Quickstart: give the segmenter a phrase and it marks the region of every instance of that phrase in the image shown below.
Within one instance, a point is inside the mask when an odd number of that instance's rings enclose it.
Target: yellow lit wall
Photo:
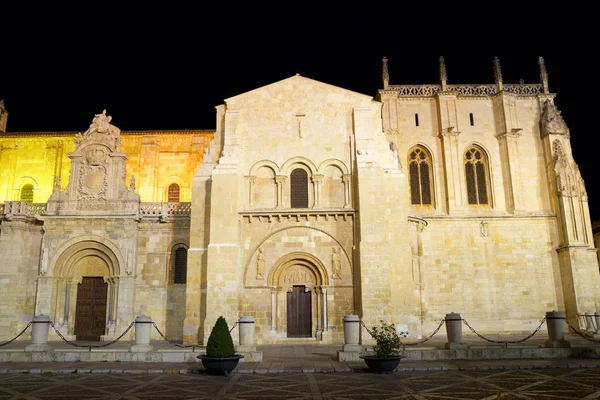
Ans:
[[[122,137],[121,152],[128,154],[127,171],[127,186],[132,175],[136,179],[136,192],[140,194],[142,202],[167,202],[167,190],[170,184],[175,183],[180,186],[180,202],[191,202],[191,180],[202,160],[204,150],[212,139],[214,131],[208,130],[190,130],[188,131],[125,131],[121,133]],[[31,183],[34,190],[33,203],[45,203],[53,190],[55,177],[61,177],[61,189],[64,190],[68,183],[71,163],[68,154],[75,150],[75,132],[35,132],[13,133],[0,133],[0,203],[20,200],[22,187]]]

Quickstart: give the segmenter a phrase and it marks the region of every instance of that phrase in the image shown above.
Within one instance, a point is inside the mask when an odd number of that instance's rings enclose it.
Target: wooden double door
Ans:
[[[102,277],[83,277],[82,282],[78,287],[77,296],[75,324],[75,328],[74,332],[78,340],[100,340],[100,336],[105,334],[107,302],[108,285]]]
[[[306,287],[302,285],[303,286],[293,286],[291,291],[287,293],[287,333],[288,337],[312,337],[311,295],[311,291],[306,291]]]

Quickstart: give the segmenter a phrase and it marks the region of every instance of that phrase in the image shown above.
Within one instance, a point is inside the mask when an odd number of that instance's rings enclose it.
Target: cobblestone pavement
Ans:
[[[379,399],[455,400],[475,399],[548,399],[600,399],[600,368],[564,369],[499,370],[396,372],[389,374],[372,374],[367,372],[315,374],[233,374],[226,377],[212,376],[201,373],[189,374],[105,374],[98,373],[78,374],[10,374],[0,375],[0,399],[65,399],[111,399],[146,399],[151,400],[170,399]]]

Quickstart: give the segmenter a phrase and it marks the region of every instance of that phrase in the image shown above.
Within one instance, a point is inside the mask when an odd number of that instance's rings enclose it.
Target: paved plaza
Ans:
[[[0,399],[74,399],[126,399],[130,400],[139,399],[157,400],[164,399],[397,399],[433,400],[496,399],[600,399],[600,368],[569,369],[544,368],[524,370],[491,370],[406,372],[398,371],[391,374],[373,374],[365,372],[343,373],[333,373],[234,374],[224,377],[201,374],[103,374],[99,373],[77,374],[10,374],[0,375]]]

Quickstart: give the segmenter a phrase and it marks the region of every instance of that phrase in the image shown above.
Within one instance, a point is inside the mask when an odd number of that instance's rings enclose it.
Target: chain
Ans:
[[[497,341],[486,338],[482,335],[475,331],[468,323],[465,319],[462,319],[462,320],[468,328],[480,338],[489,342],[494,343],[503,343],[506,345],[510,343],[512,344],[521,343],[531,338],[532,337],[539,331],[546,320],[545,316],[541,321],[539,325],[531,334],[526,337],[522,339],[510,341],[504,340],[506,341]]]
[[[360,323],[361,321],[362,326],[366,329],[368,333],[372,336],[372,331],[370,330],[369,329],[363,321],[361,319]]]
[[[565,319],[564,320],[573,331],[578,335],[584,339],[589,341],[596,342],[600,342],[600,340],[595,340],[591,338],[587,337],[587,336],[580,332],[574,327]]]
[[[416,342],[412,343],[402,343],[403,346],[415,346],[426,342],[431,339],[434,335],[436,335],[439,330],[441,327],[445,322],[445,321],[443,318],[438,326],[430,336],[426,338]]]
[[[0,347],[4,346],[11,343],[21,336],[27,329],[31,326],[32,322],[29,322],[25,328],[15,337],[12,339],[0,344]]]
[[[197,344],[185,345],[168,340],[166,337],[160,330],[154,321],[152,323],[155,328],[161,337],[170,344],[178,347],[185,348],[192,348],[192,352],[193,350],[194,352],[196,347],[204,347],[202,346]]]
[[[238,324],[237,320],[232,327],[229,332],[231,333],[233,330]]]
[[[91,352],[91,348],[101,348],[106,347],[120,340],[133,326],[136,323],[132,321],[125,331],[117,338],[110,342],[105,343],[98,345],[83,345],[75,343],[66,339],[58,330],[54,325],[53,321],[49,321],[50,325],[61,339],[67,343],[74,346],[83,348],[88,347]]]

